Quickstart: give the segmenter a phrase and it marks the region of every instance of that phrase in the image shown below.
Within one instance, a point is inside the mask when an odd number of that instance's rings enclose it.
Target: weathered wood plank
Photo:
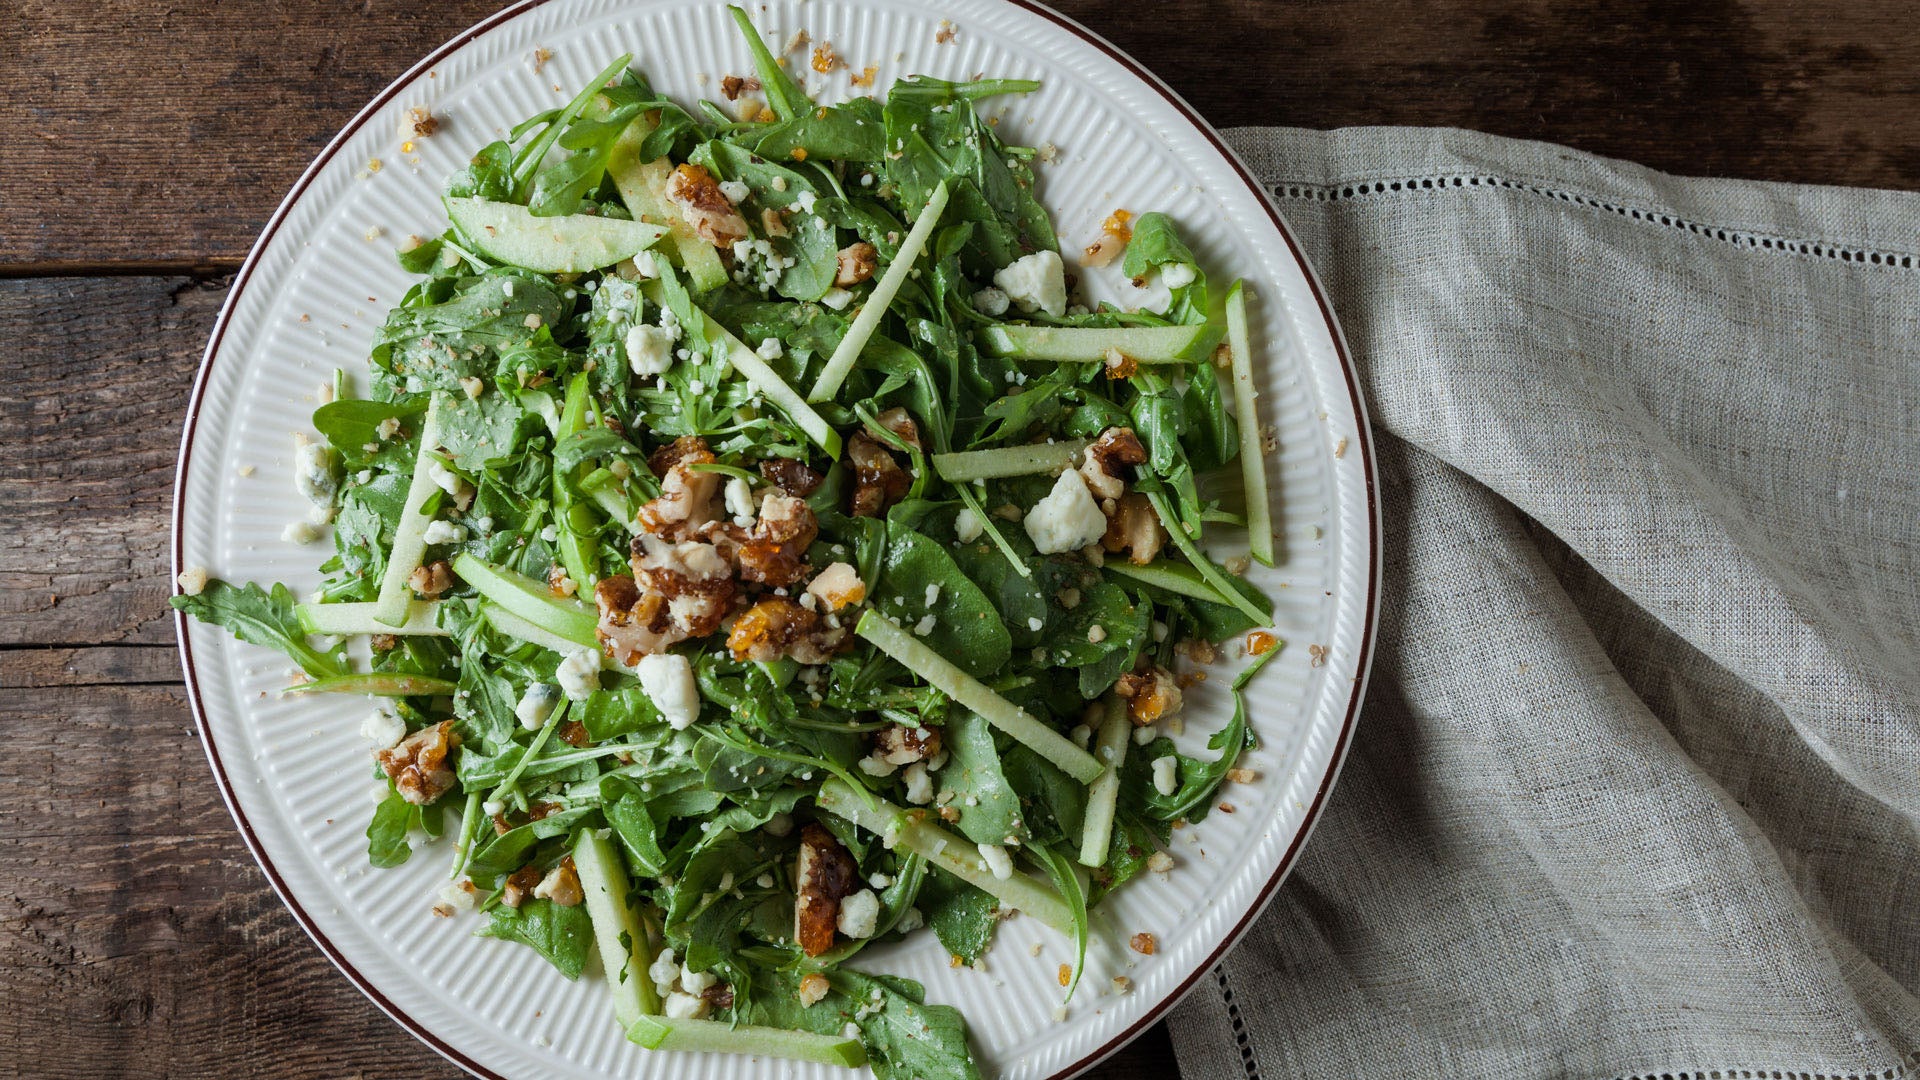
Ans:
[[[0,650],[0,690],[11,690],[62,687],[123,686],[180,683],[181,675],[177,651],[169,645],[112,646],[28,647]]]
[[[1134,53],[1218,125],[1441,124],[1557,141],[1683,173],[1920,188],[1920,40],[1908,0],[1742,3],[1731,0],[1543,3],[1538,0],[1344,0],[1306,5],[1239,0],[1142,8],[1129,0],[1059,0],[1055,6]],[[496,8],[496,0],[369,0],[350,6],[316,0],[282,4],[196,0],[160,8],[135,0],[83,4],[22,0],[9,10],[10,63],[0,68],[0,126],[16,134],[8,149],[8,194],[0,203],[0,264],[175,260],[228,265],[240,258],[293,179],[330,136],[371,96],[420,56]]]
[[[9,374],[0,384],[0,523],[0,644],[60,645],[170,642],[165,601],[172,476],[187,393],[224,289],[181,278],[49,278],[0,281],[0,339],[10,343]]]
[[[0,758],[0,942],[0,1046],[7,1047],[3,1073],[56,1080],[91,1080],[117,1076],[450,1077],[458,1073],[395,1027],[330,967],[269,890],[218,800],[179,687],[97,688],[0,695],[0,726],[10,733]]]

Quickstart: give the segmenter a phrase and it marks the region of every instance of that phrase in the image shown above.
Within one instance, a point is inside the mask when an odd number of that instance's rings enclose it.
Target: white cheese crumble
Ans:
[[[1020,258],[996,273],[992,281],[1022,312],[1040,311],[1057,318],[1065,314],[1067,304],[1063,262],[1057,252],[1043,250]]]
[[[679,991],[674,991],[666,995],[663,1012],[669,1019],[700,1019],[705,1017],[709,1010],[708,1002],[703,998]]]
[[[1169,289],[1180,289],[1192,284],[1196,279],[1195,269],[1191,265],[1177,262],[1170,262],[1161,265],[1159,269],[1160,282]]]
[[[938,583],[929,583],[926,587],[924,597],[924,602],[925,606],[930,608],[937,602],[941,587]]]
[[[429,457],[425,466],[425,471],[429,480],[448,494],[457,498],[464,483],[462,479],[439,460]]]
[[[668,328],[641,324],[630,327],[625,342],[625,349],[631,370],[637,375],[652,376],[663,374],[674,365],[673,345],[674,335]]]
[[[654,960],[648,970],[648,975],[659,995],[664,996],[671,990],[681,969],[671,948],[663,948]]]
[[[596,650],[583,648],[570,653],[559,665],[556,672],[556,679],[567,698],[577,701],[584,700],[600,688],[599,679],[602,658]]]
[[[395,713],[384,708],[373,711],[360,724],[360,736],[371,744],[375,750],[385,750],[399,743],[406,735],[406,723]]]
[[[657,653],[642,657],[637,668],[642,690],[674,730],[685,730],[697,719],[700,709],[700,696],[690,664],[685,656],[671,653]]]
[[[816,195],[810,190],[801,190],[795,197],[792,204],[801,213],[811,214],[815,212]]]
[[[1009,880],[1014,872],[1011,858],[1003,846],[992,844],[981,844],[978,849],[988,869],[996,880]]]
[[[914,625],[914,634],[924,637],[931,633],[937,624],[936,616],[928,613]]]
[[[177,576],[176,581],[183,594],[191,596],[198,595],[204,590],[210,579],[209,573],[205,567],[197,565],[185,569]]]
[[[888,760],[882,753],[876,752],[860,759],[858,765],[862,772],[875,777],[882,777],[891,776],[899,766]]]
[[[738,204],[746,199],[750,193],[750,188],[745,182],[738,180],[728,180],[719,182],[718,187],[723,196],[731,203]]]
[[[536,731],[545,724],[557,705],[560,697],[559,689],[552,684],[535,683],[528,686],[515,706],[515,715],[525,730]]]
[[[769,337],[763,339],[755,351],[760,358],[770,361],[779,359],[783,356],[784,348],[779,338]]]
[[[849,304],[853,297],[853,293],[845,288],[836,286],[828,289],[820,298],[820,302],[825,306],[836,311],[844,310]]]
[[[323,531],[319,526],[304,520],[290,521],[284,528],[281,537],[283,541],[304,545],[313,543],[322,537]]]
[[[917,907],[909,907],[901,915],[895,924],[894,929],[903,933],[907,933],[920,928],[925,924],[924,916]]]
[[[755,513],[752,497],[751,484],[741,477],[731,477],[724,488],[724,499],[728,513],[736,519],[736,524],[744,524],[738,519],[746,518],[749,525]]]
[[[906,787],[907,801],[914,805],[926,805],[933,800],[934,794],[932,782],[925,762],[914,762],[907,767],[903,775]]]
[[[1035,617],[1031,617],[1028,621],[1028,627],[1030,631],[1038,632],[1044,626],[1044,622],[1041,618]]]
[[[436,519],[428,524],[423,533],[423,542],[432,545],[464,542],[467,536],[467,530],[462,526],[443,520]]]
[[[983,524],[979,516],[970,508],[962,508],[954,519],[954,526],[957,539],[963,543],[973,543],[983,534]]]
[[[880,907],[879,899],[872,890],[862,889],[841,900],[837,918],[839,932],[849,938],[862,939],[873,936],[876,928]]]
[[[1177,769],[1177,760],[1172,754],[1153,760],[1151,767],[1152,778],[1155,789],[1163,796],[1172,796],[1178,788]]]
[[[1100,540],[1106,533],[1107,520],[1078,470],[1067,470],[1060,475],[1050,493],[1036,504],[1025,516],[1024,525],[1039,554],[1054,554],[1081,549]]]
[[[680,980],[681,987],[688,993],[698,995],[714,985],[718,982],[718,978],[709,972],[695,972],[683,964],[681,969]]]

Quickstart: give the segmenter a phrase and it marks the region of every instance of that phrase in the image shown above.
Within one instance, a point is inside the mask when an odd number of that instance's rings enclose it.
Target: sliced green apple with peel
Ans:
[[[587,215],[537,217],[524,206],[475,198],[449,198],[445,200],[451,221],[480,253],[496,261],[543,273],[578,273],[609,266],[622,261],[653,245],[667,230],[661,226],[635,221]]]

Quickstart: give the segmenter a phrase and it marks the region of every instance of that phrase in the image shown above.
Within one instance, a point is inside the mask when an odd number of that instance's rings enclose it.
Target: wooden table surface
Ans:
[[[293,178],[360,105],[422,54],[496,8],[496,0],[175,0],[8,0],[0,5],[0,132],[0,338],[10,372],[0,389],[0,779],[0,1075],[42,1078],[165,1077],[452,1077],[457,1071],[401,1032],[328,965],[267,888],[220,803],[185,703],[165,600],[171,477],[187,391],[230,275]],[[1058,6],[1142,59],[1218,125],[1439,124],[1551,140],[1677,172],[1920,189],[1920,6],[1908,0],[1509,0],[1139,3],[1135,0],[1063,0]],[[1164,1030],[1156,1029],[1092,1075],[1166,1075],[1174,1066]]]

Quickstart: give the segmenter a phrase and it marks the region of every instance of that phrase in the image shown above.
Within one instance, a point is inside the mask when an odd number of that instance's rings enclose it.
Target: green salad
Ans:
[[[183,574],[177,609],[289,656],[302,672],[287,692],[371,694],[377,707],[362,725],[384,793],[366,829],[370,862],[391,868],[441,834],[451,866],[437,912],[478,911],[483,935],[524,943],[574,979],[597,951],[617,1022],[642,1047],[748,1053],[871,1067],[884,1078],[977,1077],[961,1015],[859,953],[869,945],[931,932],[959,964],[981,958],[1000,919],[1020,911],[1061,935],[1066,999],[1084,969],[1091,908],[1142,873],[1167,870],[1170,830],[1204,817],[1252,736],[1240,688],[1277,653],[1267,598],[1235,572],[1273,557],[1241,285],[1215,286],[1164,215],[1115,213],[1080,265],[1114,262],[1136,286],[1163,285],[1153,310],[1081,306],[1035,184],[1036,150],[1004,144],[978,103],[1039,88],[1033,81],[902,79],[884,96],[818,106],[735,8],[758,74],[691,110],[661,96],[620,56],[567,105],[529,118],[447,183],[448,231],[399,253],[417,280],[375,336],[364,397],[343,378],[298,445],[296,485],[314,507],[289,537],[334,540],[316,595]],[[1231,685],[1236,708],[1200,758],[1177,751],[1183,689],[1240,634],[1250,661]],[[1203,538],[1239,554],[1222,566],[1201,551]]]

